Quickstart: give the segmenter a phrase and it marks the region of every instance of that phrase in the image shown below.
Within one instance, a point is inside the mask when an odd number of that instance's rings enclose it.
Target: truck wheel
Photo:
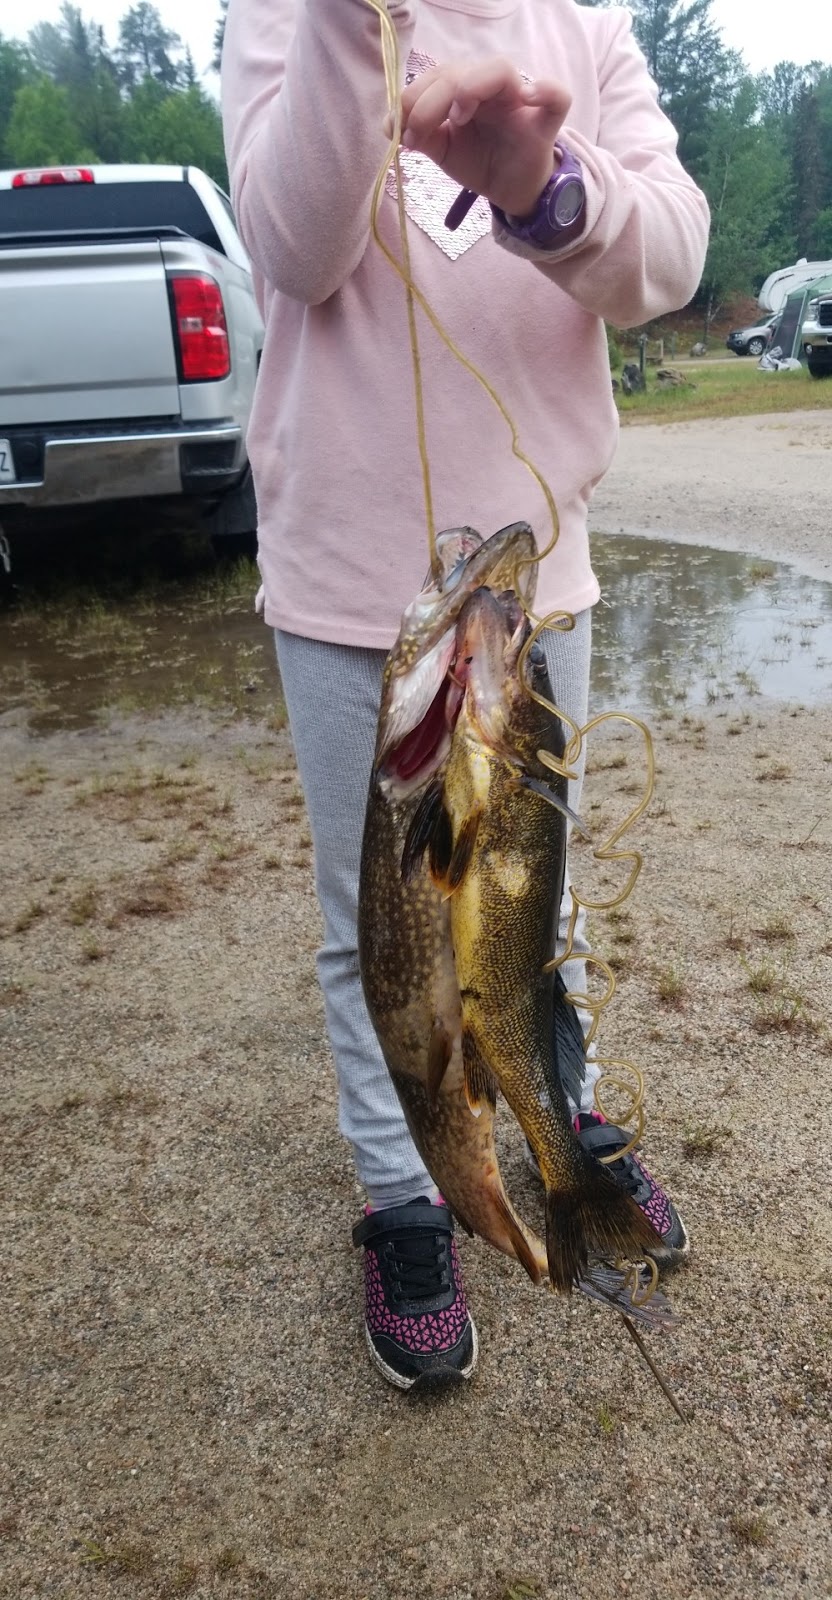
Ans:
[[[227,551],[226,540],[255,543],[257,534],[257,508],[251,468],[247,465],[243,479],[224,495],[209,517],[209,527],[212,540],[219,549]]]
[[[819,379],[827,377],[832,373],[832,366],[824,364],[820,364],[808,361],[808,369],[812,378]]]

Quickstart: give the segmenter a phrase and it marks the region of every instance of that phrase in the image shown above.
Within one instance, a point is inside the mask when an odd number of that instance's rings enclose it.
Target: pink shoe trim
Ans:
[[[457,1298],[449,1308],[416,1316],[398,1316],[391,1311],[385,1301],[381,1277],[375,1252],[370,1244],[365,1249],[365,1296],[367,1328],[372,1335],[384,1334],[410,1353],[431,1354],[446,1352],[458,1343],[469,1321],[455,1241],[451,1240],[451,1254],[454,1279],[458,1286]]]

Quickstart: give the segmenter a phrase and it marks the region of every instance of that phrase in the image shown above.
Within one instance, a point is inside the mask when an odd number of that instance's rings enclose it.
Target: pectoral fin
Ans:
[[[446,898],[455,892],[463,881],[473,856],[482,817],[482,809],[477,809],[468,816],[463,824],[455,844],[443,880],[434,870],[434,879],[445,894]]]
[[[466,818],[454,844],[451,819],[445,804],[442,779],[434,779],[426,789],[415,811],[408,828],[402,853],[401,872],[404,883],[412,882],[427,851],[431,875],[436,888],[447,898],[461,885],[470,862],[475,846],[482,814],[479,808]]]
[[[465,1095],[469,1108],[474,1116],[479,1116],[485,1107],[493,1112],[496,1108],[497,1094],[497,1085],[492,1071],[482,1056],[474,1034],[469,1028],[464,1027],[462,1034],[462,1047]]]
[[[451,862],[453,851],[451,821],[444,803],[442,779],[434,779],[427,787],[414,813],[407,831],[402,854],[401,872],[404,883],[412,882],[427,850],[433,877],[444,879]]]

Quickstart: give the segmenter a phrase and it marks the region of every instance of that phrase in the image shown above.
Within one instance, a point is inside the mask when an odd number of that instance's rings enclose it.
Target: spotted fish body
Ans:
[[[567,1292],[580,1283],[591,1254],[639,1259],[659,1238],[636,1204],[584,1150],[574,1130],[557,1071],[553,1028],[554,980],[546,968],[553,956],[566,850],[565,779],[554,779],[537,754],[541,750],[562,759],[564,746],[562,725],[527,693],[520,679],[519,656],[529,631],[515,600],[482,590],[468,602],[459,624],[461,659],[468,677],[443,780],[444,846],[433,845],[433,871],[449,898],[455,969],[461,997],[463,1067],[469,1103],[476,1109],[492,1107],[498,1086],[520,1122],[538,1160],[546,1189],[546,1238],[549,1273],[553,1287]],[[529,662],[537,692],[552,698],[542,654],[533,653]],[[541,791],[551,785],[553,804]]]
[[[450,747],[451,728],[444,725],[445,696],[457,706],[459,690],[447,673],[454,647],[456,621],[468,595],[489,578],[501,585],[534,550],[530,529],[521,524],[476,547],[470,533],[444,536],[443,559],[450,571],[461,542],[466,571],[444,594],[440,586],[422,595],[405,615],[401,636],[386,665],[376,752],[368,799],[361,864],[358,920],[360,972],[367,1006],[412,1136],[428,1170],[460,1223],[506,1254],[517,1258],[536,1284],[547,1271],[544,1246],[515,1214],[502,1185],[494,1144],[492,1107],[473,1117],[466,1096],[461,1044],[461,1007],[451,942],[449,905],[433,883],[426,862],[416,863],[406,882],[401,866],[408,833],[427,786],[439,778]],[[434,658],[433,684],[424,674],[432,651]],[[413,685],[412,674],[422,671],[422,680]]]

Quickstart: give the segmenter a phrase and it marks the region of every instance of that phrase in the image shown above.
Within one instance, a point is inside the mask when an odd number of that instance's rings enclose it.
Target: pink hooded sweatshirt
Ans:
[[[258,502],[266,622],[296,634],[338,643],[389,648],[403,609],[424,581],[428,561],[404,289],[370,236],[370,194],[384,153],[386,104],[378,18],[364,0],[231,0],[223,58],[224,127],[235,211],[252,266],[267,334],[248,440]],[[457,235],[444,228],[444,217],[459,189],[423,156],[403,152],[413,275],[454,339],[496,387],[519,427],[520,443],[554,491],[562,525],[559,543],[540,571],[535,609],[580,611],[600,593],[590,563],[587,517],[592,490],[611,464],[618,436],[603,321],[622,327],[642,324],[688,301],[700,281],[709,230],[706,201],[677,161],[675,132],[663,114],[624,9],[587,9],[570,0],[387,0],[407,74],[447,60],[507,56],[527,76],[554,76],[570,89],[573,103],[559,138],[581,160],[588,198],[582,237],[557,251],[540,252],[501,231],[481,199]],[[419,315],[436,526],[472,525],[485,536],[516,519],[531,522],[542,548],[551,531],[541,490],[513,454],[502,416]],[[386,193],[380,221],[384,240],[399,253],[396,201]]]

